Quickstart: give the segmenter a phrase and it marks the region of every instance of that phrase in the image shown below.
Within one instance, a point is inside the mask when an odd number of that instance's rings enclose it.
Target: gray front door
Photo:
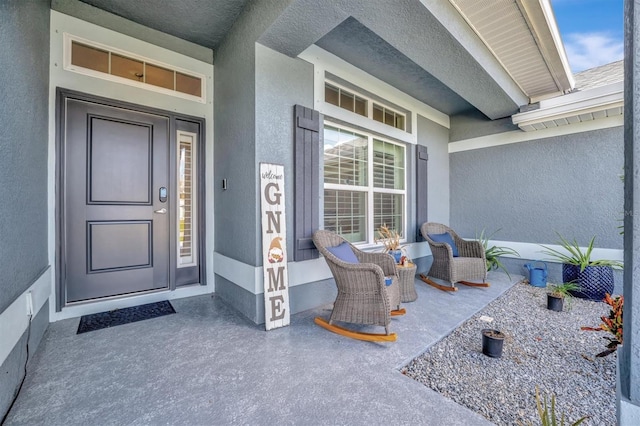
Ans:
[[[95,299],[169,288],[169,229],[171,210],[169,200],[169,118],[80,100],[66,98],[63,110],[64,131],[62,148],[64,193],[62,211],[64,231],[62,240],[65,264],[61,268],[65,304]]]

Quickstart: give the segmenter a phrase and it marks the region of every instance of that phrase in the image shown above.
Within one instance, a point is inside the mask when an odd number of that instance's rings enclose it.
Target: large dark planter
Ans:
[[[555,296],[549,293],[547,295],[547,308],[554,311],[558,312],[562,312],[563,308],[563,304],[564,298]]]
[[[505,338],[504,334],[497,330],[491,329],[482,329],[482,351],[484,355],[495,358],[500,358],[502,354],[504,338]]]
[[[586,299],[601,301],[604,299],[606,293],[612,294],[614,287],[613,269],[609,266],[588,266],[582,271],[580,271],[580,266],[568,264],[563,264],[563,282],[573,282],[580,286],[582,290],[570,292],[573,296]]]

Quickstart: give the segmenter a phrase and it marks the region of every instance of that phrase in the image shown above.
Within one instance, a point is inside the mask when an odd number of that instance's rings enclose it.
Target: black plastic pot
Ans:
[[[558,312],[562,312],[563,310],[563,304],[564,298],[555,296],[549,293],[547,295],[547,308],[554,311]]]
[[[484,355],[494,358],[500,358],[502,354],[504,339],[505,337],[503,333],[497,330],[491,329],[482,329],[482,351]]]

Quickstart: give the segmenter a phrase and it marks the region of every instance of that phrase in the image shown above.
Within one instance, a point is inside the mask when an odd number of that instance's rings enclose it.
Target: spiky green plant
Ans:
[[[565,416],[563,412],[560,416],[559,423],[555,410],[555,395],[552,393],[551,400],[551,406],[549,407],[547,403],[547,398],[545,394],[544,399],[544,403],[541,402],[539,391],[536,385],[536,403],[537,409],[541,422],[542,426],[565,426]],[[585,416],[570,424],[570,426],[577,426],[587,419],[590,416]]]
[[[481,242],[485,252],[487,271],[491,271],[500,268],[511,278],[509,273],[500,260],[500,256],[510,255],[520,257],[519,253],[515,250],[508,247],[494,246],[489,247],[489,242],[491,239],[500,229],[497,230],[490,235],[485,235],[485,229],[483,229],[479,236],[476,232],[476,239]]]
[[[567,308],[571,309],[572,296],[571,292],[580,291],[581,287],[577,284],[572,281],[560,284],[552,284],[548,286],[551,294],[557,297],[563,298],[567,303]]]
[[[591,260],[591,254],[594,247],[595,235],[590,241],[585,251],[582,250],[576,240],[569,241],[556,232],[560,240],[560,244],[567,253],[542,245],[541,246],[547,250],[541,252],[563,263],[579,266],[582,272],[588,266],[609,266],[615,268],[622,268],[623,266],[621,262],[610,260]]]

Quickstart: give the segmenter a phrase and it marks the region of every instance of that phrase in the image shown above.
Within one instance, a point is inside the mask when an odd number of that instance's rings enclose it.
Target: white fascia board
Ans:
[[[515,114],[512,117],[512,123],[521,127],[552,120],[570,117],[615,107],[622,106],[624,102],[624,91],[623,82],[619,82],[582,92],[577,92],[551,99],[545,100],[540,102],[540,108],[536,110]]]
[[[311,45],[297,57],[314,65],[315,71],[315,78],[318,82],[322,82],[322,91],[317,83],[314,98],[315,109],[323,114],[327,104],[324,101],[324,71],[331,73],[386,100],[413,112],[412,123],[417,123],[416,113],[448,129],[450,128],[449,116],[397,89],[317,46]]]
[[[550,31],[553,42],[555,45],[558,57],[561,67],[564,72],[563,77],[567,78],[571,90],[575,87],[575,80],[573,76],[562,40],[559,31],[553,10],[549,0],[540,0],[540,6],[547,22],[547,27]]]

